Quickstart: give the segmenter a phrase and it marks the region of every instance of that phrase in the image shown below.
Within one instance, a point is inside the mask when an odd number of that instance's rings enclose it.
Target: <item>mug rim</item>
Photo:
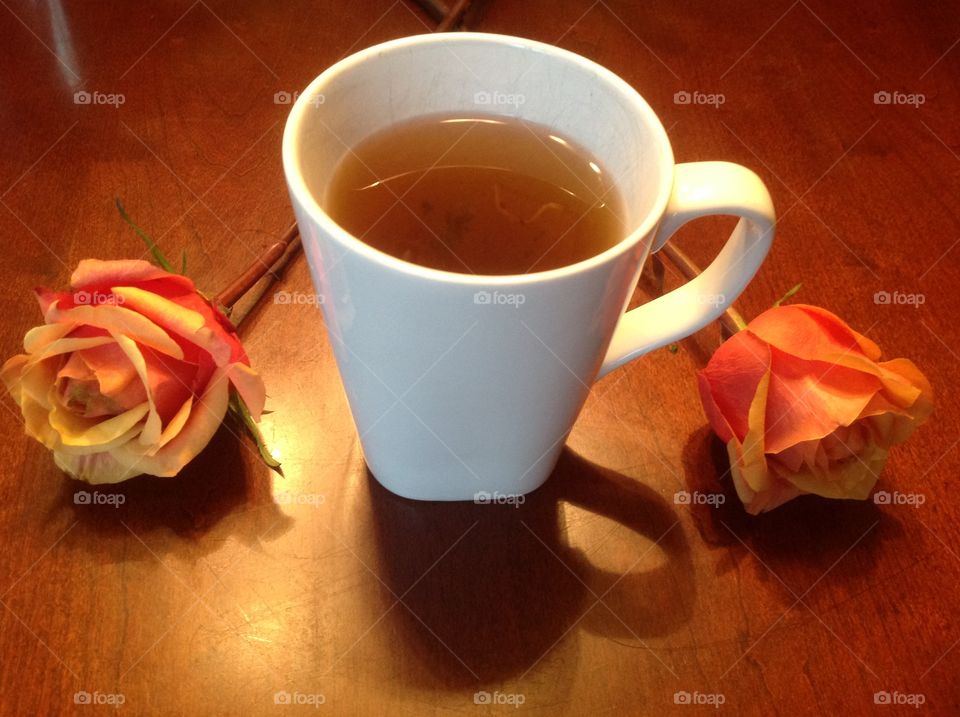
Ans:
[[[503,34],[476,32],[414,34],[377,44],[351,54],[330,66],[314,79],[298,96],[287,118],[282,141],[282,165],[290,192],[313,221],[345,248],[388,269],[423,279],[473,285],[512,285],[545,282],[591,270],[623,255],[655,229],[666,210],[672,188],[675,161],[669,139],[660,119],[640,93],[611,70],[574,52],[535,40]],[[437,269],[404,260],[371,246],[341,227],[324,209],[306,185],[300,165],[298,139],[313,97],[336,76],[349,72],[356,66],[398,49],[444,43],[454,45],[484,43],[520,47],[542,53],[589,70],[610,89],[618,92],[632,104],[640,122],[645,120],[663,160],[654,204],[636,228],[611,247],[578,262],[542,271],[514,274],[473,274]],[[631,199],[622,195],[624,203]]]

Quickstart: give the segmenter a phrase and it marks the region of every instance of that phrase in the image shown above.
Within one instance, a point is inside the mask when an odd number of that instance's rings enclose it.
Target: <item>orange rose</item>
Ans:
[[[904,441],[932,410],[932,390],[927,380],[911,361],[902,358],[879,363],[880,348],[829,311],[809,305],[786,305],[765,311],[721,346],[698,376],[701,400],[713,430],[726,442],[736,491],[750,513],[766,512],[801,494],[810,493],[829,498],[865,499],[870,494],[892,445]]]
[[[0,374],[7,389],[20,406],[28,434],[53,451],[57,465],[71,476],[92,483],[114,483],[142,474],[173,476],[205,447],[223,421],[232,385],[258,421],[266,395],[262,379],[252,369],[234,329],[224,316],[197,292],[190,279],[164,271],[147,262],[82,260],[71,278],[72,293],[36,290],[45,323],[29,331],[24,338],[24,353],[6,361]]]

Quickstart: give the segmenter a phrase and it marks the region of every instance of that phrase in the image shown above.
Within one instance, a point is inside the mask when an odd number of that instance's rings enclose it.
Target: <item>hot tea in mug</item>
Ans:
[[[483,115],[435,114],[412,119],[383,129],[350,148],[335,170],[323,203],[327,212],[342,227],[367,244],[403,260],[445,271],[491,275],[527,273],[552,269],[582,261],[617,244],[626,235],[622,201],[609,173],[582,146],[544,126],[519,119]]]

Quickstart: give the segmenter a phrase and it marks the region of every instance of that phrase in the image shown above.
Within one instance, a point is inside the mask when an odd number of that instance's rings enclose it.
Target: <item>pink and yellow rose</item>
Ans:
[[[231,388],[238,392],[255,420],[259,420],[266,394],[261,377],[254,371],[232,326],[222,313],[198,293],[190,279],[160,269],[145,261],[113,261],[83,260],[71,277],[71,292],[36,291],[45,324],[29,330],[24,339],[24,353],[7,360],[0,373],[8,391],[20,407],[28,434],[52,450],[57,465],[71,476],[90,483],[116,483],[140,474],[174,476],[207,445],[226,415]]]
[[[811,493],[829,498],[865,499],[870,493],[893,445],[904,441],[932,410],[932,390],[928,381],[912,362],[903,358],[880,362],[881,349],[827,310],[807,305],[786,305],[767,310],[722,345],[698,375],[701,400],[712,428],[726,444],[736,491],[750,513],[766,512],[801,494]]]

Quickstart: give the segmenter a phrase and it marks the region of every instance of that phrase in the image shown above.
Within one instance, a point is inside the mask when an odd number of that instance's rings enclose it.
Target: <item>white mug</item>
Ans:
[[[576,54],[526,39],[484,33],[451,33],[408,37],[371,47],[348,57],[326,70],[299,96],[290,113],[283,138],[283,164],[296,219],[366,462],[375,478],[393,493],[413,499],[499,501],[537,489],[549,476],[594,381],[627,361],[694,333],[718,317],[743,290],[762,263],[774,234],[775,215],[767,188],[751,170],[726,162],[675,163],[666,131],[646,101],[617,75]],[[582,146],[611,174],[623,200],[628,233],[617,245],[576,264],[529,274],[491,276],[446,272],[410,263],[372,248],[337,225],[324,210],[324,191],[339,160],[364,137],[396,123],[429,113],[498,114],[545,125]],[[741,219],[714,262],[696,279],[631,311],[625,311],[648,253],[659,249],[681,225],[694,218],[714,214],[738,215]],[[312,193],[303,177],[309,171]]]

